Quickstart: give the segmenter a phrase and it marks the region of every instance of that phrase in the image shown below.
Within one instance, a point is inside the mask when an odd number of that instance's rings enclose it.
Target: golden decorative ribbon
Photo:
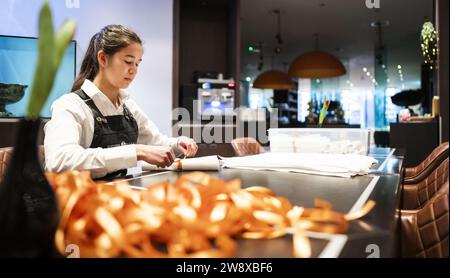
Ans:
[[[180,171],[184,170],[183,169],[182,163],[182,159],[177,159],[179,160],[175,160],[177,170]]]
[[[55,236],[55,244],[60,253],[64,254],[67,244],[78,244],[81,257],[232,257],[236,250],[235,237],[251,239],[270,239],[285,236],[288,232],[288,228],[294,228],[293,241],[293,252],[296,257],[311,257],[311,249],[309,240],[304,234],[305,230],[326,233],[345,233],[348,228],[348,222],[362,217],[372,209],[375,203],[370,200],[358,213],[346,215],[332,210],[331,204],[323,200],[315,200],[315,208],[305,208],[291,205],[285,197],[277,197],[269,188],[257,186],[242,189],[240,180],[225,181],[213,178],[203,172],[194,172],[180,176],[174,184],[163,182],[151,186],[145,191],[132,190],[126,182],[117,182],[112,186],[102,182],[97,183],[92,180],[88,172],[73,171],[59,174],[48,173],[47,176],[57,195],[62,213],[58,229]]]

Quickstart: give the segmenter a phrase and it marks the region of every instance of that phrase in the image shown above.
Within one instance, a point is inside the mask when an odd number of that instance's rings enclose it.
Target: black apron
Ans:
[[[137,143],[138,133],[138,126],[136,121],[133,116],[124,103],[123,104],[123,115],[103,116],[98,108],[93,101],[83,90],[79,89],[73,93],[77,94],[91,109],[94,117],[94,130],[93,139],[89,148],[108,148]],[[127,174],[127,169],[123,169],[112,173],[107,174],[103,179],[111,178]]]

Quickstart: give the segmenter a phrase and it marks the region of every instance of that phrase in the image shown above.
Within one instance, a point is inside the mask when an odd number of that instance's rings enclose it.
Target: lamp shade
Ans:
[[[285,73],[281,71],[275,70],[270,70],[262,73],[257,77],[253,83],[253,88],[266,89],[285,90],[293,88],[295,86],[288,75]]]
[[[294,60],[289,69],[289,76],[299,78],[327,78],[340,76],[345,74],[346,72],[345,68],[339,59],[332,55],[328,53],[321,51],[311,51],[301,55]]]

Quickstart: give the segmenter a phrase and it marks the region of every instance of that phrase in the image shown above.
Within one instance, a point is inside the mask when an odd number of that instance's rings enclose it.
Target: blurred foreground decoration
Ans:
[[[45,1],[39,13],[38,61],[34,73],[26,116],[20,120],[15,138],[13,154],[0,186],[0,257],[38,258],[55,256],[56,252],[53,247],[54,236],[59,220],[58,203],[54,192],[47,180],[38,158],[38,145],[37,141],[41,128],[41,122],[40,113],[47,99],[53,85],[56,73],[59,67],[67,47],[73,36],[75,29],[75,22],[66,19],[59,30],[54,30],[51,10],[48,1]],[[24,85],[8,85],[5,92],[2,87],[0,98],[11,101],[23,97]]]
[[[277,197],[269,188],[256,186],[242,189],[240,180],[236,179],[228,181],[213,178],[203,172],[194,172],[181,176],[173,185],[166,181],[151,186],[144,190],[133,190],[127,182],[120,181],[113,185],[93,182],[88,172],[73,171],[60,174],[46,174],[58,197],[60,209],[62,214],[55,238],[56,247],[61,254],[65,253],[66,246],[70,244],[78,244],[81,257],[234,257],[237,246],[233,237],[252,239],[271,239],[284,236],[293,230],[293,254],[297,257],[311,257],[311,248],[309,239],[304,235],[304,231],[310,231],[330,233],[346,233],[348,226],[348,222],[362,217],[374,207],[375,202],[369,200],[358,213],[347,215],[333,211],[331,204],[323,200],[315,200],[316,208],[306,208],[292,205],[285,197]]]

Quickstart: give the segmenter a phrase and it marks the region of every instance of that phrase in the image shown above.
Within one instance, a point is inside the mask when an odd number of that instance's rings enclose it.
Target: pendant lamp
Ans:
[[[345,74],[346,72],[345,68],[341,62],[338,58],[326,52],[318,50],[318,36],[319,35],[315,34],[316,44],[316,50],[307,52],[301,55],[294,60],[291,64],[288,72],[289,76],[296,78],[308,78],[312,79],[317,78],[328,78],[340,76]]]
[[[291,81],[290,77],[285,73],[281,71],[277,70],[269,70],[262,73],[257,77],[253,83],[253,88],[265,89],[284,90],[294,88],[295,84]]]
[[[321,51],[316,50],[305,53],[296,58],[290,67],[288,72],[289,76],[299,78],[308,78],[312,79],[317,78],[328,78],[340,76],[345,74],[346,72],[345,68],[339,59],[332,55],[328,53]]]
[[[285,72],[278,70],[273,69],[275,56],[280,54],[281,50],[281,45],[283,44],[283,40],[281,34],[281,14],[280,10],[276,9],[272,11],[277,18],[277,33],[275,36],[277,43],[277,47],[274,49],[272,57],[272,69],[264,72],[259,75],[258,76],[253,83],[253,88],[266,89],[283,90],[287,90],[295,87],[295,85],[290,78]],[[262,59],[262,56],[259,57]]]

